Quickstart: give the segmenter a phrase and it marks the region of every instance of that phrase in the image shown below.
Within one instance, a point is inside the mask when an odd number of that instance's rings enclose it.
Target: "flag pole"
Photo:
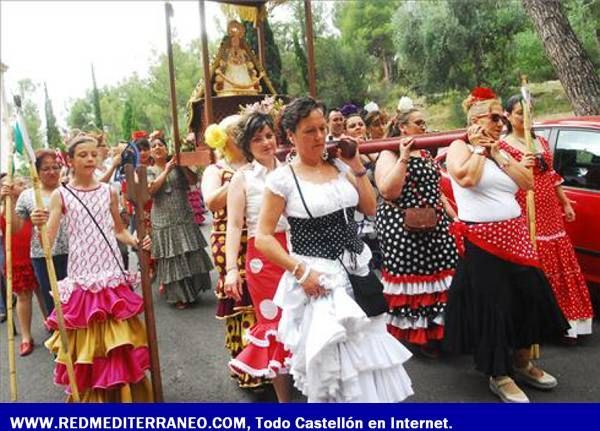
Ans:
[[[7,330],[9,377],[10,397],[11,401],[17,401],[18,397],[16,370],[16,365],[14,332],[13,303],[12,299],[13,293],[12,254],[12,195],[8,194],[5,198],[5,220],[6,224],[5,247],[6,268]],[[2,75],[0,92],[2,93],[2,121],[6,130],[8,151],[7,179],[8,184],[12,184],[14,171],[14,157],[10,124],[5,93],[4,77]],[[2,64],[2,74],[7,69]]]
[[[44,254],[51,288],[54,301],[62,350],[64,354],[71,392],[72,401],[79,402],[80,398],[75,375],[73,361],[69,351],[69,346],[62,307],[59,296],[57,278],[52,257],[52,247],[48,240],[47,227],[45,224],[38,227],[40,234],[40,238]],[[36,208],[44,208],[39,177],[35,164],[35,156],[29,140],[26,127],[21,115],[21,101],[18,95],[15,99],[15,104],[17,107],[17,125],[22,137],[25,152],[28,154],[30,174],[32,179],[32,184]],[[59,354],[57,360],[61,360],[60,353]]]

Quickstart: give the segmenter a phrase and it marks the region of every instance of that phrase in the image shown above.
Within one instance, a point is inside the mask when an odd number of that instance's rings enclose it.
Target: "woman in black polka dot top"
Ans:
[[[435,358],[439,356],[439,342],[443,337],[444,312],[448,290],[457,260],[457,255],[454,241],[448,231],[450,219],[456,217],[454,210],[448,204],[439,187],[440,173],[439,166],[428,151],[412,149],[412,136],[426,133],[426,123],[422,112],[413,108],[398,114],[398,125],[403,134],[410,136],[401,140],[399,155],[391,151],[382,151],[376,165],[375,176],[377,186],[383,198],[378,207],[376,220],[379,240],[383,254],[382,278],[387,301],[391,311],[388,318],[388,331],[397,338],[419,346],[424,355]],[[436,228],[426,232],[411,232],[403,227],[406,208],[435,208],[437,219]]]
[[[292,353],[289,367],[295,386],[307,396],[309,402],[398,402],[412,394],[411,381],[402,365],[411,354],[385,330],[385,313],[369,318],[354,300],[347,272],[363,276],[369,273],[370,250],[358,239],[353,214],[355,208],[366,214],[374,214],[376,207],[375,194],[357,153],[353,159],[328,161],[325,149],[326,125],[323,106],[311,98],[300,98],[287,105],[281,119],[282,132],[294,144],[297,155],[289,165],[277,169],[268,176],[255,245],[272,262],[286,269],[273,300],[282,310],[277,336]],[[278,219],[282,214],[288,218],[292,253],[287,253],[274,237]]]

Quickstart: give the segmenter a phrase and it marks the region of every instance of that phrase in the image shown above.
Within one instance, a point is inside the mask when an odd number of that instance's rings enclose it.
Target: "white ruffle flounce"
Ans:
[[[284,273],[273,301],[282,308],[282,315],[278,328],[278,337],[292,354],[289,366],[296,387],[307,397],[309,402],[398,402],[413,394],[411,381],[402,364],[411,357],[410,352],[386,331],[386,315],[368,318],[353,299],[348,277],[339,262],[325,259],[296,256],[322,274],[321,284],[329,292],[326,296],[316,299],[308,298],[290,273]],[[350,268],[348,261],[343,263]]]

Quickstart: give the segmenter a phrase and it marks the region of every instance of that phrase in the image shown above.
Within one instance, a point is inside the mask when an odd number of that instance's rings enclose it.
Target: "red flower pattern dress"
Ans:
[[[573,245],[565,230],[561,206],[555,189],[564,181],[553,168],[553,159],[547,140],[538,136],[537,141],[541,145],[543,162],[538,161],[534,169],[535,181],[534,185],[537,241],[537,250],[542,269],[548,279],[561,310],[571,325],[568,336],[573,337],[591,333],[593,312],[589,291],[574,252]],[[523,155],[521,151],[507,142],[501,142],[501,147],[519,161]],[[520,190],[517,194],[517,199],[524,213],[526,213],[526,192]]]

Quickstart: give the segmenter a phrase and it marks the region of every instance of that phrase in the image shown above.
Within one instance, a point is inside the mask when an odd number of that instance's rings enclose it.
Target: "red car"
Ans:
[[[574,245],[578,259],[592,295],[596,311],[600,311],[600,116],[576,117],[539,122],[534,125],[535,132],[547,139],[554,156],[554,168],[564,179],[563,187],[568,198],[574,202],[573,207],[576,213],[576,220],[571,223],[565,223],[567,231]],[[448,175],[444,168],[442,182],[442,190],[454,206],[453,195]],[[445,154],[439,154],[438,159],[444,165]]]

